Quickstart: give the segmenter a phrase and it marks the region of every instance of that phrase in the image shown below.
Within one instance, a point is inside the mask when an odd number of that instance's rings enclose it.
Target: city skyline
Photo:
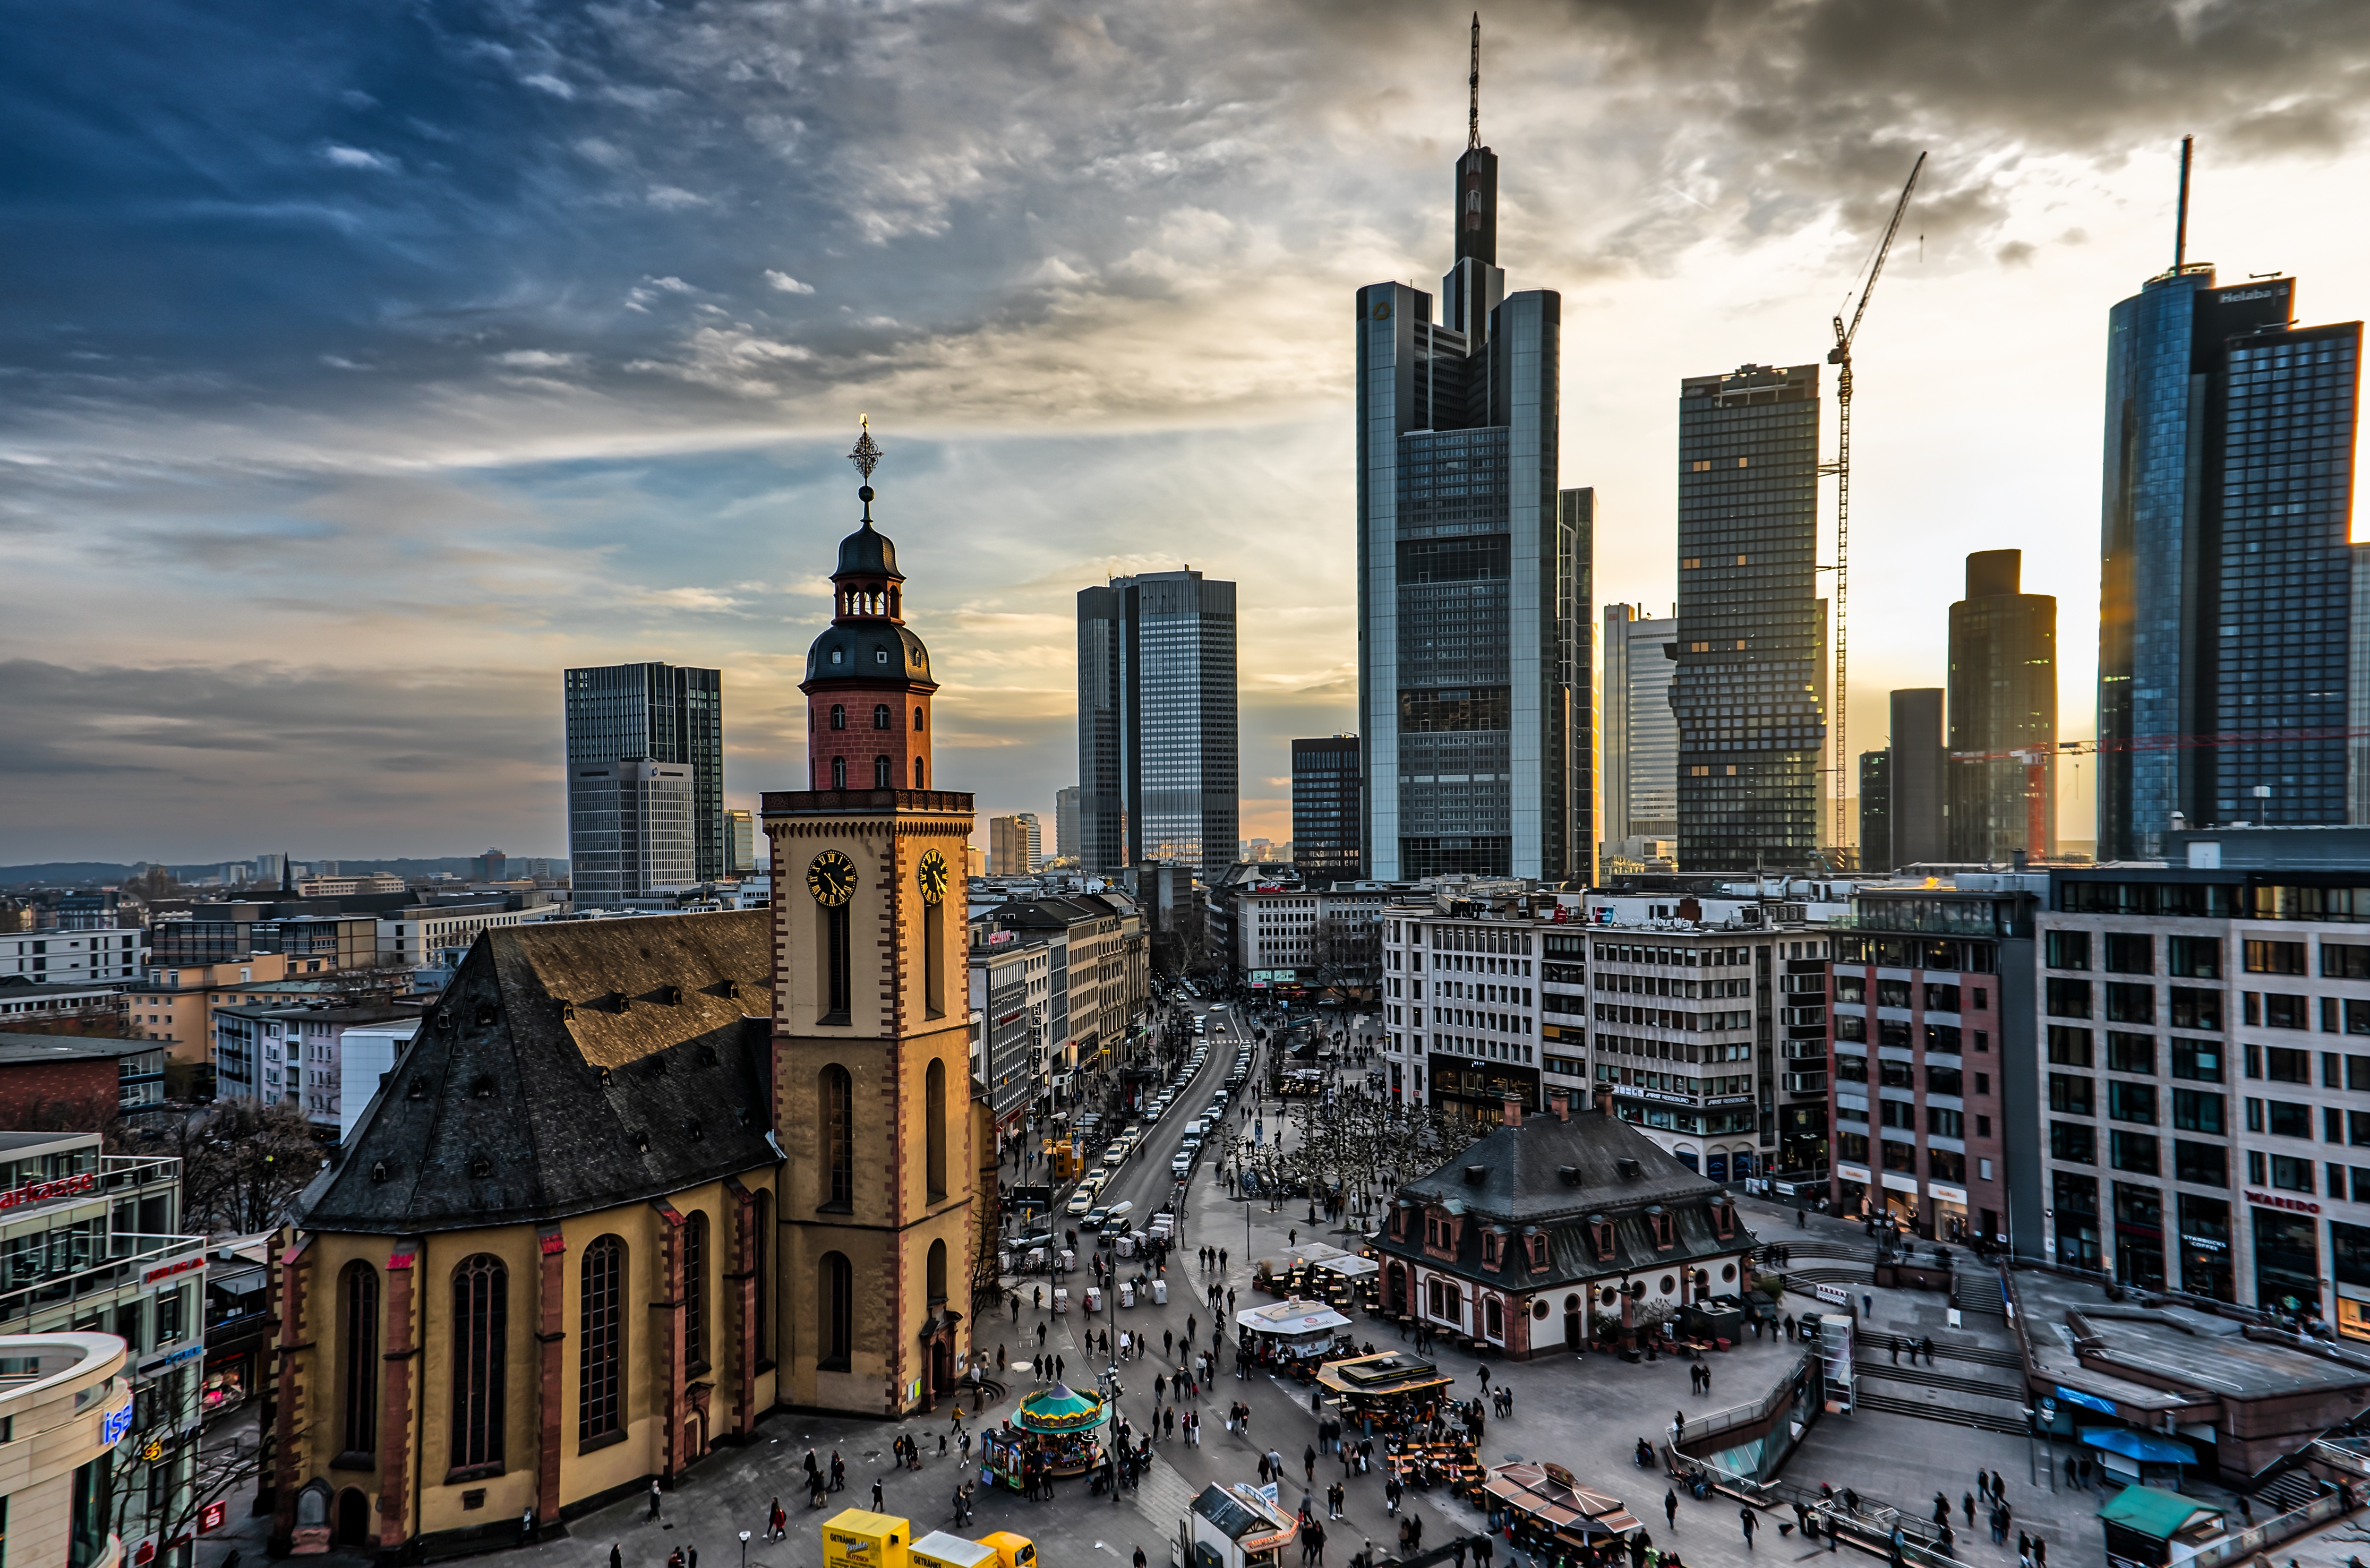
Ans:
[[[187,133],[212,159],[195,182],[153,164],[173,86],[115,127],[55,84],[132,74],[132,57],[63,18],[17,60],[16,139],[90,195],[69,217],[20,190],[4,352],[19,377],[7,424],[20,594],[11,665],[17,797],[0,859],[230,859],[281,837],[404,855],[503,842],[558,850],[557,668],[639,657],[723,669],[738,698],[726,799],[742,807],[800,770],[797,659],[821,619],[803,597],[816,548],[852,525],[836,455],[857,409],[898,431],[903,470],[883,524],[948,562],[947,754],[989,811],[1035,810],[1072,778],[1065,594],[1077,582],[1192,561],[1244,584],[1244,835],[1288,835],[1290,737],[1355,727],[1344,291],[1447,248],[1437,183],[1463,128],[1462,13],[1389,18],[1331,75],[1301,70],[1317,25],[1277,13],[1217,53],[1147,13],[1081,28],[968,21],[957,40],[897,22],[858,40],[827,17],[796,38],[734,36],[752,58],[803,49],[837,63],[755,104],[716,66],[596,28],[491,50],[412,33],[320,33],[304,69],[270,45],[245,70],[194,74],[215,101]],[[1562,473],[1598,490],[1597,602],[1674,598],[1671,382],[1720,364],[1809,360],[1876,229],[1901,150],[1931,145],[1929,174],[1859,345],[1853,741],[1879,741],[1884,692],[1941,680],[1943,589],[1965,548],[2023,548],[2028,587],[2060,599],[2063,732],[2089,733],[2097,599],[2098,398],[2105,309],[2169,262],[2178,134],[2202,136],[2188,251],[2234,279],[2275,267],[2312,279],[2308,322],[2365,316],[2357,219],[2304,194],[2363,170],[2352,123],[2329,97],[2362,45],[2309,7],[2184,39],[2004,16],[1860,40],[1893,74],[1881,102],[1812,35],[1818,6],[1796,22],[1738,28],[1682,65],[1646,19],[1484,18],[1488,134],[1505,160],[1501,243],[1566,294],[1565,338],[1609,370],[1565,379]],[[947,102],[897,93],[859,130],[849,107],[985,40],[1004,46]],[[808,124],[795,169],[784,141],[683,136],[686,117],[720,105]],[[1059,116],[991,157],[1016,82],[1074,84]],[[2127,55],[2132,74],[2107,95],[2050,64],[2076,49]],[[2060,832],[2090,838],[2088,766],[2060,775]],[[178,585],[131,618],[120,613],[126,563]],[[1975,409],[2016,409],[2012,464],[1967,421]],[[496,264],[493,245],[564,212],[558,236]],[[749,204],[777,190],[793,221],[750,224]],[[199,58],[239,34],[236,15],[188,43]],[[219,112],[253,120],[250,145],[207,129]],[[1310,536],[1283,570],[1276,516]],[[260,277],[320,279],[265,300]],[[1771,29],[1807,46],[1781,66]]]

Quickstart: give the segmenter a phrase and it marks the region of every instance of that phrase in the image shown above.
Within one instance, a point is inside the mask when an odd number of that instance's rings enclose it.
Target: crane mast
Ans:
[[[1838,480],[1835,602],[1835,677],[1830,707],[1835,744],[1832,830],[1839,841],[1846,831],[1844,817],[1849,782],[1847,637],[1850,446],[1853,386],[1852,347],[1927,155],[1921,152],[1905,183],[1872,260],[1848,326],[1839,313],[1833,320],[1835,341],[1826,361],[1837,366],[1838,455],[1831,470]]]

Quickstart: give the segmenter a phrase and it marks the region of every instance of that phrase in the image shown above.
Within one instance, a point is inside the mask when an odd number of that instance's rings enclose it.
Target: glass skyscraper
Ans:
[[[1084,870],[1108,872],[1151,860],[1192,865],[1213,875],[1235,861],[1239,824],[1236,586],[1188,570],[1118,578],[1078,593],[1079,756],[1078,832]]]
[[[1605,843],[1608,853],[1634,839],[1672,839],[1677,833],[1678,730],[1670,703],[1677,624],[1674,617],[1642,617],[1639,607],[1624,604],[1604,608],[1602,646],[1602,767]]]
[[[1950,610],[1948,710],[1950,762],[1947,766],[1950,859],[1960,862],[2006,862],[2020,848],[2037,859],[2055,853],[2054,775],[2057,733],[2056,602],[2054,596],[2024,594],[2019,589],[2020,550],[1972,552],[1966,559],[1966,595]],[[2010,755],[2021,749],[2032,755],[2031,764]]]
[[[616,666],[576,668],[564,671],[564,709],[571,829],[580,819],[580,792],[614,797],[618,787],[614,774],[604,784],[591,770],[627,759],[688,766],[691,770],[691,831],[695,878],[700,882],[721,880],[731,874],[731,849],[723,801],[720,677],[719,671],[644,663]],[[584,821],[599,816],[598,809],[587,803]]]
[[[1295,866],[1313,880],[1356,879],[1361,875],[1361,748],[1358,736],[1337,735],[1328,738],[1296,739],[1292,743],[1293,783],[1293,859]]]
[[[1495,264],[1497,160],[1477,137],[1456,163],[1456,259],[1442,285],[1438,321],[1432,294],[1395,282],[1358,291],[1356,358],[1360,703],[1364,758],[1364,861],[1368,875],[1392,881],[1464,872],[1559,880],[1588,873],[1596,831],[1591,601],[1593,492],[1559,490],[1560,295],[1547,290],[1505,294],[1503,271]]]
[[[1679,729],[1678,863],[1686,871],[1807,868],[1820,847],[1826,677],[1824,609],[1815,587],[1820,397],[1816,364],[1777,368],[1748,364],[1732,373],[1684,379],[1679,415],[1677,668],[1672,699]]]
[[[2276,277],[2217,288],[2213,267],[2201,262],[2154,278],[2111,311],[2102,493],[2102,572],[2099,664],[2099,853],[2101,859],[2157,858],[2174,822],[2325,824],[2347,821],[2347,665],[2350,648],[2352,462],[2359,376],[2360,323],[2292,328],[2295,280]]]

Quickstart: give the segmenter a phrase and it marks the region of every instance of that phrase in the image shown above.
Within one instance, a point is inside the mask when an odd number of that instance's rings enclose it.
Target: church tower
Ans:
[[[969,1349],[968,1286],[980,1224],[969,1058],[963,860],[974,821],[972,795],[932,789],[929,652],[903,621],[903,583],[892,543],[873,527],[869,478],[881,455],[867,430],[850,455],[864,478],[862,526],[841,542],[834,577],[834,620],[811,646],[802,690],[810,699],[810,790],[764,794],[761,817],[771,846],[776,959],[773,1067],[776,1119],[787,1160],[780,1207],[782,1311],[777,1346],[783,1403],[872,1413],[927,1411],[952,1389]]]

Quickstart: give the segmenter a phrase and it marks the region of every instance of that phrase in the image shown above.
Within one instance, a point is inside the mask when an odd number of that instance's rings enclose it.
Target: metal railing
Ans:
[[[1758,1482],[1711,1461],[1681,1454],[1665,1443],[1664,1449],[1674,1475],[1683,1476],[1695,1470],[1708,1475],[1717,1488],[1744,1502],[1768,1510],[1801,1508],[1804,1517],[1817,1520],[1821,1530],[1881,1555],[1887,1554],[1893,1530],[1901,1531],[1903,1561],[1918,1568],[1966,1568],[1961,1562],[1939,1550],[1940,1529],[1931,1520],[1906,1516],[1893,1506],[1862,1496],[1857,1508],[1848,1506],[1843,1495],[1825,1496],[1815,1490],[1788,1482]]]
[[[2298,1508],[2207,1543],[2191,1556],[2175,1555],[2169,1560],[2173,1568],[2217,1568],[2273,1546],[2350,1510],[2354,1501],[2343,1493],[2329,1493]]]
[[[193,1251],[201,1259],[207,1238],[197,1235],[116,1233],[109,1238],[108,1255],[72,1271],[0,1292],[0,1323],[5,1323],[57,1305],[119,1289],[152,1265],[174,1254]]]
[[[1799,1383],[1812,1359],[1812,1353],[1806,1352],[1800,1355],[1769,1393],[1758,1400],[1688,1419],[1676,1441],[1690,1442],[1717,1435],[1736,1427],[1766,1419],[1791,1401]]]

